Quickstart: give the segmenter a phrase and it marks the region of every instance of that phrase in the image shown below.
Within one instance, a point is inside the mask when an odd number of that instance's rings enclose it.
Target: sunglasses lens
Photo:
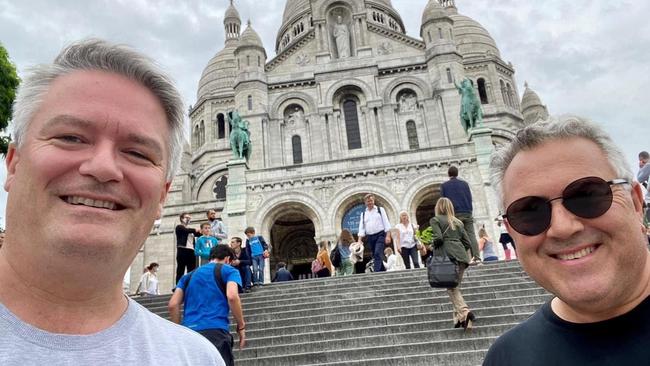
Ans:
[[[567,210],[580,217],[589,219],[599,217],[608,211],[612,203],[612,192],[608,183],[603,179],[596,177],[588,177],[577,180],[566,187],[563,193],[563,204]]]
[[[524,197],[510,204],[506,211],[506,215],[509,225],[518,232],[523,235],[532,236],[537,235],[545,231],[549,226],[551,218],[551,207],[545,198],[531,196]]]

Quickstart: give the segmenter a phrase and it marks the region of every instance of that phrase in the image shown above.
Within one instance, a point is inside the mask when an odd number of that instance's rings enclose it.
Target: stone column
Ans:
[[[246,188],[247,184],[246,179],[246,173],[248,166],[246,159],[234,159],[229,161],[226,165],[228,169],[228,182],[226,188],[226,203],[222,215],[224,223],[229,230],[231,236],[245,237],[244,232],[247,223],[246,219],[247,197]]]
[[[496,193],[491,185],[489,178],[489,169],[490,157],[494,151],[494,147],[491,136],[492,132],[491,128],[481,127],[477,127],[469,130],[469,141],[474,143],[475,152],[477,157],[477,161],[482,182],[487,182],[483,185],[489,218],[492,224],[491,231],[492,233],[499,233],[496,223],[491,220],[499,215],[499,206]],[[502,252],[502,246],[498,245],[494,248],[500,253]],[[493,238],[498,237],[494,234]]]

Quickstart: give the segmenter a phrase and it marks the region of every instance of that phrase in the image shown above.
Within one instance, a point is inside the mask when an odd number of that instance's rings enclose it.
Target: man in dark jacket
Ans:
[[[272,282],[284,282],[293,280],[293,276],[292,275],[286,268],[286,264],[283,262],[279,262],[277,265],[277,270],[273,279]]]
[[[241,249],[242,243],[242,239],[238,237],[233,237],[230,241],[230,247],[234,250],[235,254],[235,259],[231,263],[231,265],[239,270],[242,281],[242,288],[244,288],[239,291],[250,292],[251,286],[251,272],[250,268],[252,263],[249,251]]]
[[[465,230],[470,239],[471,247],[471,253],[472,257],[470,264],[476,261],[480,261],[479,251],[474,228],[472,210],[473,212],[472,197],[470,188],[467,182],[458,178],[458,168],[454,166],[450,166],[448,170],[449,180],[441,185],[441,196],[450,199],[454,207],[455,216],[462,222]]]

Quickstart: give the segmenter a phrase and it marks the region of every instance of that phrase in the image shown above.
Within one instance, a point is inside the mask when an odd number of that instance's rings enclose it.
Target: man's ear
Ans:
[[[20,159],[20,154],[16,148],[15,143],[9,143],[8,150],[5,161],[6,166],[7,174],[6,180],[4,186],[5,191],[9,192],[13,181],[14,180],[17,166]]]
[[[158,208],[156,215],[156,220],[161,219],[162,215],[163,208],[166,198],[167,195],[171,186],[171,182],[166,182],[165,185],[164,189],[161,195]]]
[[[644,201],[643,194],[640,183],[636,182],[632,182],[632,188],[631,195],[634,205],[635,211],[641,215],[642,218],[643,216],[643,203]]]

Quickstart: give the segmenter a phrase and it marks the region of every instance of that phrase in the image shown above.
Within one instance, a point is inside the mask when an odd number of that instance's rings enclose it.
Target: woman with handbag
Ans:
[[[440,198],[436,204],[435,209],[435,216],[430,221],[433,234],[433,246],[432,251],[442,251],[450,260],[458,266],[458,286],[451,288],[446,288],[454,309],[453,315],[454,327],[457,328],[461,327],[468,329],[472,327],[472,323],[475,319],[475,315],[470,311],[468,306],[465,302],[459,288],[461,283],[464,270],[468,267],[470,259],[468,253],[471,248],[470,240],[461,221],[455,217],[453,205],[449,199],[445,198]]]
[[[413,268],[420,268],[418,255],[419,247],[421,245],[415,236],[416,228],[410,221],[407,211],[401,211],[399,215],[399,222],[395,227],[399,232],[399,241],[400,245],[397,249],[403,260],[406,269],[411,269],[411,260],[413,263]]]
[[[333,272],[333,267],[329,257],[329,254],[327,249],[328,241],[321,241],[319,244],[319,251],[315,260],[321,265],[320,268],[313,268],[316,266],[312,263],[312,271],[314,272],[315,276],[319,278],[324,277],[330,277]]]

